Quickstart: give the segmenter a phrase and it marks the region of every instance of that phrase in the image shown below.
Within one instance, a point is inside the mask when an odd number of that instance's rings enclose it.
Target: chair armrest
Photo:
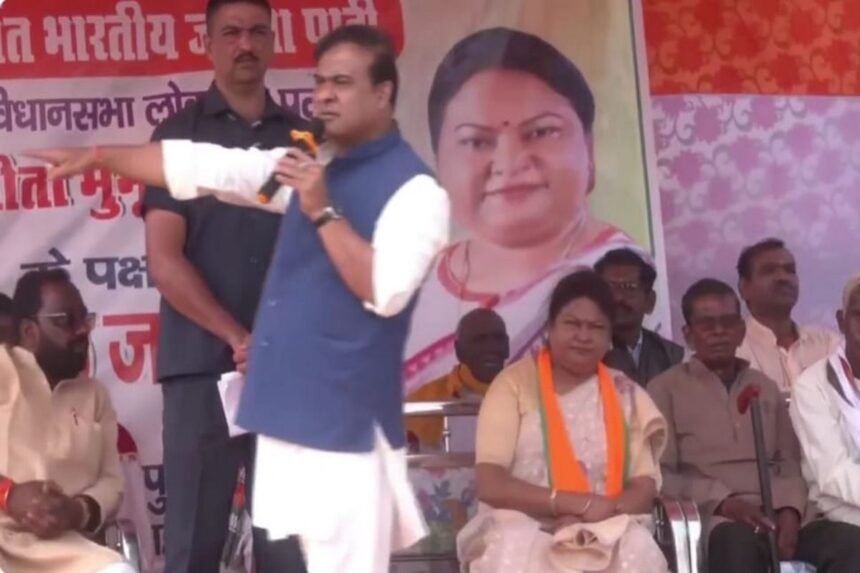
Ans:
[[[670,498],[658,497],[655,501],[653,513],[655,528],[655,539],[669,561],[674,573],[691,573],[688,540],[687,524],[680,503]]]
[[[105,546],[122,554],[129,564],[138,571],[141,571],[141,558],[139,541],[135,525],[129,520],[118,519],[105,524],[103,531],[105,542]]]
[[[702,521],[697,505],[693,502],[689,500],[678,500],[686,521],[689,544],[689,550],[691,573],[699,573],[699,571],[704,571],[704,552],[702,546],[703,541],[702,536],[703,532]]]
[[[432,401],[406,402],[404,405],[404,416],[409,417],[443,416],[444,417],[472,417],[477,416],[480,408],[480,402],[473,402],[457,400],[452,400],[448,401]]]

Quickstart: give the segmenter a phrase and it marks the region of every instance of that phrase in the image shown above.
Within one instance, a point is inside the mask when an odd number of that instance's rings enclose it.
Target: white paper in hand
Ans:
[[[238,410],[241,394],[245,381],[244,377],[241,373],[234,371],[222,375],[217,384],[228,427],[229,436],[232,437],[248,433],[248,431],[237,424],[235,421]]]

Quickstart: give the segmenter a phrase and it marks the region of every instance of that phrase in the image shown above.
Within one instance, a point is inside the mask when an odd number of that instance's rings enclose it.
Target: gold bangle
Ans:
[[[593,495],[589,495],[589,496],[583,508],[580,512],[579,514],[580,516],[584,516],[587,512],[592,504],[594,497]]]
[[[549,500],[550,512],[553,517],[557,517],[557,505],[556,501],[558,492],[556,488],[552,488],[551,491]]]

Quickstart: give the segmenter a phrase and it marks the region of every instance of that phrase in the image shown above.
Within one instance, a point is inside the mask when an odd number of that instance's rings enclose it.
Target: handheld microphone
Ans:
[[[310,123],[307,130],[290,130],[290,136],[294,143],[294,147],[296,147],[307,153],[313,157],[317,156],[319,149],[319,145],[322,141],[324,132],[324,125],[322,121],[317,118],[313,118]],[[260,189],[257,194],[257,199],[260,204],[268,204],[272,199],[280,188],[282,184],[277,181],[275,172],[273,173]]]

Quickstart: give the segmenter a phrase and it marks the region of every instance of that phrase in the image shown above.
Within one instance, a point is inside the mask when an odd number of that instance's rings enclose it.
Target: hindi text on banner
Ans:
[[[114,374],[123,382],[132,384],[140,381],[148,356],[150,367],[150,372],[154,374],[157,357],[157,343],[159,328],[159,319],[157,313],[133,313],[129,314],[107,315],[103,317],[103,327],[117,327],[126,329],[123,340],[114,340],[109,343],[109,353],[110,361]]]
[[[42,271],[69,266],[71,262],[57,247],[51,247],[48,252],[48,254],[53,260],[49,261],[35,262],[25,262],[20,265],[20,270],[24,272],[35,270]]]
[[[31,22],[26,18],[16,17],[0,18],[0,64],[9,63],[31,63],[35,61],[32,48],[31,31]]]
[[[84,174],[81,180],[80,191],[83,197],[99,197],[98,207],[92,208],[89,213],[94,219],[103,220],[110,220],[118,218],[129,212],[124,196],[133,198],[130,210],[133,216],[140,217],[141,211],[141,200],[144,188],[139,183],[123,178],[115,176],[105,169],[97,169]]]
[[[181,110],[202,96],[204,92],[187,92],[182,90],[175,81],[170,80],[167,84],[168,92],[142,96],[142,101],[146,104],[144,114],[149,125],[155,127],[168,117]]]
[[[45,49],[48,55],[59,55],[67,62],[108,61],[143,61],[151,59],[151,54],[169,60],[176,60],[179,56],[176,46],[176,18],[170,14],[144,15],[140,3],[133,0],[124,0],[116,3],[114,14],[106,15],[71,16],[45,16],[42,22],[45,39]]]
[[[120,287],[139,289],[146,288],[153,288],[152,281],[147,269],[146,257],[126,256],[128,257],[107,256],[103,257],[89,257],[83,259],[86,271],[87,281],[96,286],[102,286],[109,290],[115,290]]]
[[[339,8],[303,8],[302,13],[306,37],[310,42],[315,44],[324,36],[331,31],[343,25],[356,24],[376,25],[378,14],[372,0],[348,0],[345,7]]]
[[[13,157],[8,155],[0,155],[0,180],[3,186],[3,192],[0,196],[0,211],[35,210],[69,206],[71,204],[69,194],[68,181],[58,180],[48,181],[47,170],[45,166],[19,166]]]
[[[0,87],[0,131],[10,132],[19,130],[38,131],[45,131],[51,128],[84,132],[113,127],[120,128],[133,127],[135,123],[134,114],[134,97],[58,98],[37,98],[22,100],[11,99],[6,88]]]

